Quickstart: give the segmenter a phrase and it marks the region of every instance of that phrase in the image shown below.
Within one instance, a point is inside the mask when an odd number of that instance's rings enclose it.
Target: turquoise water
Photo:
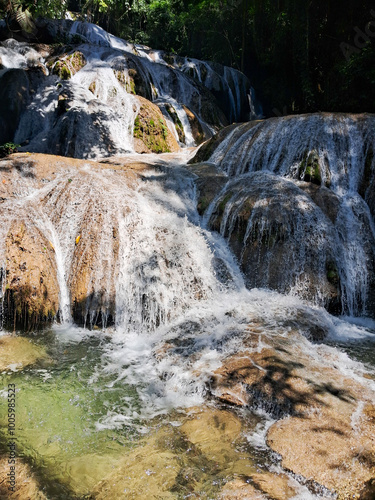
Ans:
[[[142,405],[136,386],[127,384],[125,379],[120,380],[105,371],[105,350],[110,339],[101,333],[91,335],[80,341],[74,340],[77,330],[63,332],[53,329],[26,337],[29,342],[23,346],[24,352],[36,345],[44,355],[32,365],[17,371],[8,370],[1,374],[1,387],[5,389],[11,383],[16,385],[16,432],[19,458],[30,464],[48,498],[59,499],[86,498],[94,490],[98,498],[158,498],[158,494],[165,498],[183,498],[195,491],[202,498],[214,498],[222,486],[233,477],[250,475],[266,461],[266,454],[251,447],[246,437],[262,420],[260,416],[240,413],[236,414],[215,405],[204,405],[194,408],[175,410],[147,419],[141,417]],[[120,489],[102,495],[100,481],[114,474],[124,477],[124,469],[130,473],[127,481],[115,479]],[[0,411],[0,438],[3,452],[7,443],[6,424],[6,408],[3,404]],[[150,470],[151,479],[146,475],[145,481],[147,496],[138,496],[139,480]]]

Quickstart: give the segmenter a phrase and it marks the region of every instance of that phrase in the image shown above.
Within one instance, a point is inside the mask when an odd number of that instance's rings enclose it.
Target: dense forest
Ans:
[[[33,22],[38,16],[61,18],[70,10],[71,17],[96,23],[112,33],[127,40],[178,54],[221,63],[241,70],[249,77],[263,105],[265,116],[272,116],[317,111],[375,112],[375,10],[368,0],[216,0],[70,0],[64,3],[59,0],[0,0],[0,13],[15,34],[38,38]]]

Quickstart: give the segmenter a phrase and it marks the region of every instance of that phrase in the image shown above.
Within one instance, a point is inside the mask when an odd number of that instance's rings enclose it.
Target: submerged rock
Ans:
[[[17,457],[16,468],[16,487],[14,493],[8,489],[8,475],[10,470],[8,461],[8,457],[0,458],[0,498],[11,500],[48,500],[48,497],[43,493],[40,482],[36,476],[32,471],[29,465],[22,462],[20,458]]]
[[[155,500],[159,498],[171,499],[182,494],[200,498],[216,498],[220,484],[228,478],[255,473],[255,466],[249,454],[236,450],[236,444],[241,442],[242,421],[230,412],[206,408],[202,409],[191,409],[189,418],[182,419],[182,426],[164,425],[144,439],[140,446],[126,453],[114,471],[94,488],[93,493],[96,499],[116,498],[121,499],[142,499],[146,497]],[[213,476],[216,480],[212,481]]]
[[[48,356],[43,348],[33,343],[29,339],[22,337],[5,335],[0,337],[0,371],[10,370],[14,371],[21,370],[26,367],[34,364],[39,361],[48,361]]]

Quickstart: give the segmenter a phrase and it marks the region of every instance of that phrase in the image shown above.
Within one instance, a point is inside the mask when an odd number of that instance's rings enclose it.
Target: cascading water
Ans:
[[[140,103],[134,94],[138,94],[154,102],[160,109],[165,117],[167,125],[181,146],[192,146],[210,136],[228,120],[239,120],[251,90],[247,78],[239,72],[219,65],[217,72],[209,63],[190,60],[195,67],[202,66],[197,79],[187,75],[186,66],[168,59],[165,53],[130,44],[107,33],[97,26],[87,23],[66,21],[51,23],[50,29],[54,37],[63,34],[77,43],[77,39],[85,43],[77,45],[75,50],[54,59],[50,57],[47,65],[44,57],[49,55],[43,51],[44,58],[33,47],[8,39],[1,48],[2,67],[0,77],[12,68],[22,70],[33,69],[26,83],[29,89],[22,88],[25,104],[23,109],[19,107],[21,113],[14,141],[29,151],[58,154],[82,158],[93,158],[134,151],[134,124],[140,111]],[[41,70],[45,78],[34,71]],[[218,105],[219,100],[227,117]],[[156,119],[150,118],[151,123]]]
[[[248,271],[248,279],[251,286],[270,286],[278,290],[294,291],[320,305],[325,305],[330,280],[340,282],[341,312],[351,315],[373,314],[373,265],[375,242],[374,220],[367,203],[370,190],[371,173],[374,169],[372,152],[375,146],[374,117],[365,115],[359,116],[319,114],[266,120],[262,122],[241,125],[232,129],[211,155],[209,161],[219,166],[228,176],[228,183],[217,196],[205,214],[206,222],[227,237],[235,245],[233,233],[241,240],[238,256]],[[253,274],[254,265],[258,272]]]
[[[261,469],[278,477],[286,473],[266,445],[266,435],[278,418],[283,418],[281,429],[292,419],[314,427],[302,436],[331,432],[334,439],[360,438],[367,408],[374,391],[373,370],[326,343],[368,342],[372,349],[374,323],[367,318],[336,318],[319,306],[352,316],[372,314],[375,236],[371,193],[374,169],[373,116],[316,115],[248,123],[232,127],[203,167],[220,166],[221,172],[205,170],[201,185],[199,169],[191,171],[186,150],[175,155],[124,155],[133,148],[133,127],[141,106],[132,93],[136,66],[149,95],[173,124],[178,139],[178,122],[188,145],[193,143],[190,109],[208,130],[215,125],[204,120],[205,103],[195,79],[214,93],[224,88],[230,120],[238,120],[251,90],[236,70],[132,46],[87,23],[68,23],[70,34],[84,37],[74,56],[68,54],[48,66],[64,61],[71,77],[65,82],[54,75],[41,79],[20,120],[16,138],[27,149],[90,158],[124,154],[98,162],[43,155],[24,154],[1,160],[0,299],[19,300],[21,311],[50,300],[57,289],[60,324],[39,336],[32,356],[27,352],[24,372],[21,363],[7,366],[6,383],[18,383],[19,450],[39,471],[52,496],[111,498],[164,497],[220,498],[226,484],[247,488]],[[297,468],[296,477],[285,476],[292,499],[335,498],[324,486],[325,476],[306,482]],[[351,441],[344,471],[335,464],[325,469],[343,482],[342,476],[361,459],[365,442],[359,441],[359,452]],[[15,43],[17,69],[33,66],[34,53]],[[323,461],[329,453],[318,447],[313,460]],[[5,413],[0,413],[0,435],[6,427]],[[230,413],[226,402],[243,408]],[[35,65],[47,72],[42,59]],[[369,461],[361,461],[361,471],[365,470]],[[340,419],[349,418],[349,430]]]

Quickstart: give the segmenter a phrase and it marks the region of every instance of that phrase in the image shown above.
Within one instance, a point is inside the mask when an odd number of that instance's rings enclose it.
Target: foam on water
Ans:
[[[1,61],[0,78],[8,71],[11,69],[25,69],[38,67],[42,67],[46,71],[44,58],[35,50],[26,43],[18,42],[14,39],[8,39],[0,44],[0,55]]]
[[[283,295],[264,290],[218,292],[212,299],[201,302],[184,313],[182,317],[176,319],[148,334],[140,333],[131,333],[118,327],[112,338],[112,342],[106,346],[106,353],[104,357],[104,372],[117,376],[116,381],[123,380],[136,387],[143,405],[138,417],[148,418],[162,413],[166,413],[175,408],[186,408],[203,403],[209,382],[215,370],[220,367],[224,359],[241,351],[247,329],[256,324],[261,338],[259,346],[253,347],[255,351],[272,345],[272,338],[287,338],[293,330],[300,333],[299,347],[322,366],[337,366],[342,374],[375,390],[375,384],[363,377],[369,371],[360,363],[350,359],[348,355],[333,347],[322,344],[314,345],[307,338],[310,330],[318,326],[334,337],[338,324],[341,329],[343,324],[355,334],[355,327],[333,317],[323,309],[310,307],[296,297]],[[131,411],[127,416],[131,419]],[[259,437],[260,444],[263,437]]]

